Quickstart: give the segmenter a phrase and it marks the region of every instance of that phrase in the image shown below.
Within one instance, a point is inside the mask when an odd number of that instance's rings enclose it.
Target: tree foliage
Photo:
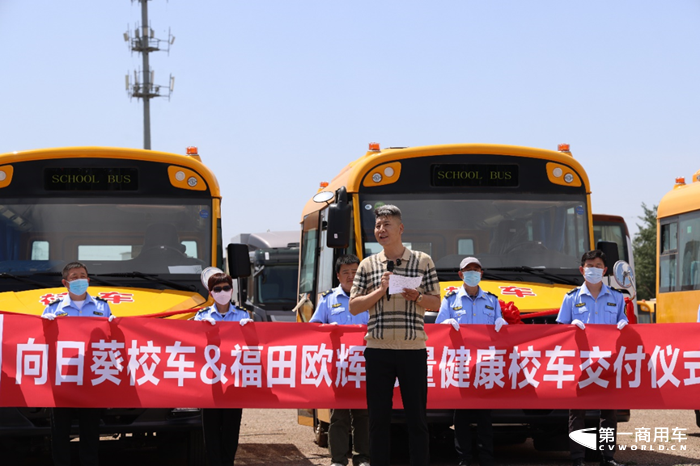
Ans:
[[[642,225],[637,224],[638,230],[633,240],[633,250],[635,262],[635,269],[637,285],[638,299],[651,299],[655,297],[656,289],[656,234],[657,230],[656,226],[657,208],[656,204],[652,209],[642,202],[642,208],[644,212],[643,216],[637,217],[642,221]]]

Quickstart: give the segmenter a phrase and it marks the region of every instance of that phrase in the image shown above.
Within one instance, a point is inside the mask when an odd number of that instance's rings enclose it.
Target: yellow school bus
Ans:
[[[692,183],[686,184],[684,178],[678,178],[673,189],[662,198],[657,208],[657,279],[656,316],[657,322],[695,322],[698,318],[698,307],[700,303],[700,170],[693,175]]]
[[[382,250],[374,237],[375,207],[391,203],[401,208],[404,227],[403,240],[406,247],[425,252],[433,258],[440,281],[442,295],[463,285],[457,274],[462,258],[473,255],[478,257],[485,270],[480,287],[495,294],[506,303],[513,302],[523,315],[545,313],[552,322],[566,293],[583,282],[579,268],[581,255],[592,248],[593,234],[589,179],[584,169],[563,144],[558,151],[493,144],[462,144],[380,149],[379,144],[372,144],[365,155],[350,163],[306,204],[303,210],[299,281],[299,320],[308,321],[321,293],[337,285],[333,269],[334,259],[349,252],[363,258]],[[548,437],[566,433],[567,412],[535,412],[524,410],[494,411],[494,421],[522,427],[522,432],[544,447]],[[300,422],[323,427],[324,413],[300,412]],[[451,424],[450,414],[443,418],[431,412],[431,422]],[[438,309],[426,313],[426,322],[434,322]]]
[[[201,271],[208,266],[224,267],[221,243],[221,195],[216,177],[201,161],[194,148],[188,148],[188,156],[147,150],[96,147],[72,147],[7,153],[0,157],[0,311],[40,315],[47,305],[67,292],[61,283],[61,271],[67,263],[77,260],[86,264],[90,279],[89,294],[108,300],[113,314],[118,317],[145,316],[188,318],[194,314],[191,309],[206,304],[208,294],[200,279]],[[199,410],[181,409],[112,409],[104,411],[102,429],[107,434],[131,433],[130,438],[141,439],[159,431],[159,440],[173,440],[178,444],[191,443],[193,454],[202,455]],[[47,436],[49,429],[46,410],[3,408],[0,414],[0,438],[9,435],[31,437]],[[175,439],[168,432],[188,435],[187,440]]]

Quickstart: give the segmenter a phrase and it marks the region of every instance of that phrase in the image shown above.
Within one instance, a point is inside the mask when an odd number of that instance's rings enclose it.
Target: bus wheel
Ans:
[[[328,447],[328,430],[329,424],[323,421],[316,420],[316,425],[314,429],[314,441],[319,447],[326,448]]]

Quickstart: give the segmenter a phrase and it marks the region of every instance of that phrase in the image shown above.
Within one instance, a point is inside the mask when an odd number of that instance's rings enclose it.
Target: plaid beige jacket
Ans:
[[[382,298],[369,310],[369,319],[367,332],[365,339],[369,348],[393,349],[424,349],[427,338],[424,328],[424,308],[411,301],[405,300],[401,294],[391,296],[389,300]],[[440,295],[438,278],[432,258],[423,252],[406,249],[401,259],[401,265],[395,265],[393,273],[410,277],[423,276],[421,285],[416,289],[426,295]],[[351,291],[351,297],[364,296],[381,287],[381,277],[387,269],[387,259],[383,251],[375,255],[365,258],[359,265]]]

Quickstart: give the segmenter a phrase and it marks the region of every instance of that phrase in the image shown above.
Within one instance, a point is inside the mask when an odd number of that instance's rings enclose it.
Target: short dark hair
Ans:
[[[222,273],[217,273],[212,275],[209,279],[207,284],[208,286],[208,290],[210,291],[217,285],[222,283],[226,283],[232,287],[232,278],[228,274]]]
[[[70,274],[70,270],[81,268],[85,269],[86,273],[88,273],[88,269],[87,268],[83,263],[75,261],[76,262],[71,262],[69,263],[63,268],[62,273],[62,279],[66,280]]]
[[[359,264],[361,262],[357,256],[350,254],[346,254],[348,255],[343,255],[339,257],[336,261],[335,266],[335,273],[338,274],[342,266],[345,265]]]
[[[606,256],[604,252],[596,249],[597,250],[592,250],[585,253],[583,255],[581,259],[581,267],[583,267],[584,266],[586,261],[591,260],[595,260],[593,259],[600,258],[606,265]]]
[[[387,204],[376,208],[374,211],[375,218],[377,219],[381,217],[397,217],[401,222],[402,218],[402,214],[400,209],[396,206]]]

